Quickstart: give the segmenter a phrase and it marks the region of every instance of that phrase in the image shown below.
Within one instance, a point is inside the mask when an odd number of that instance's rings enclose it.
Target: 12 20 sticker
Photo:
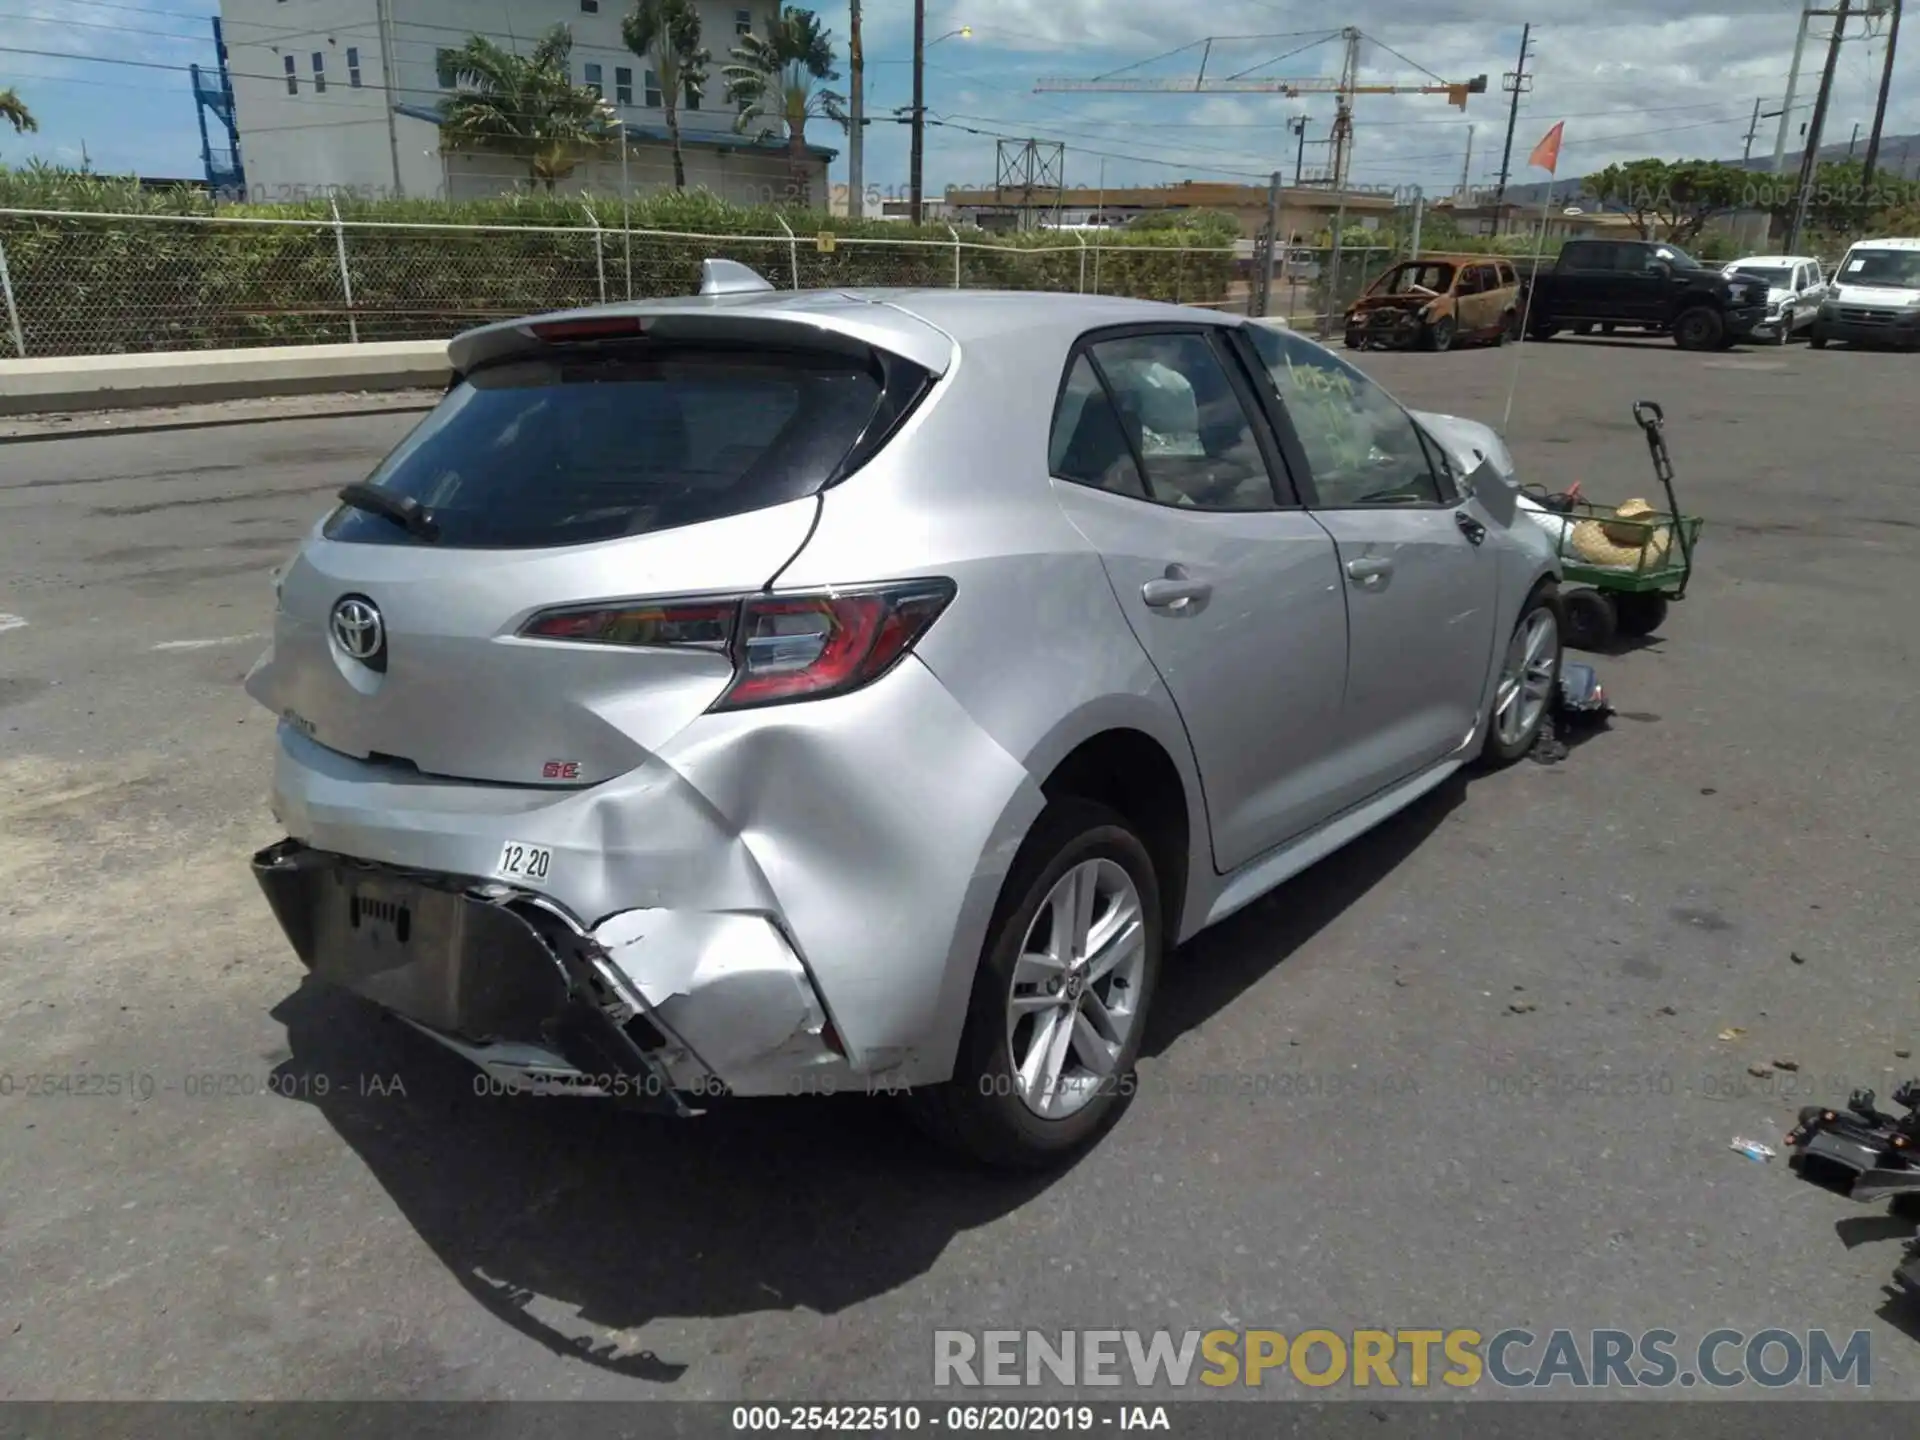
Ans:
[[[552,865],[552,853],[549,848],[522,842],[509,841],[504,844],[496,869],[498,876],[538,885],[543,884],[549,879]]]

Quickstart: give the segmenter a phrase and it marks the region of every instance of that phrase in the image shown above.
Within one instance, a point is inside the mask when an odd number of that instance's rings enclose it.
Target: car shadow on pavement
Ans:
[[[1292,955],[1408,858],[1464,799],[1472,779],[1458,771],[1429,794],[1233,916],[1206,931],[1166,959],[1152,1006],[1142,1050],[1147,1057],[1162,1055],[1182,1034],[1203,1024]]]
[[[636,1348],[620,1335],[659,1320],[802,1309],[828,1315],[906,1284],[930,1269],[955,1236],[1015,1211],[1058,1176],[998,1176],[967,1169],[921,1138],[887,1101],[856,1096],[734,1101],[692,1122],[632,1113],[586,1099],[476,1094],[478,1071],[354,996],[309,981],[274,1009],[292,1055],[276,1072],[280,1092],[316,1105],[466,1291],[500,1320],[554,1352],[636,1379],[671,1384],[691,1362]]]

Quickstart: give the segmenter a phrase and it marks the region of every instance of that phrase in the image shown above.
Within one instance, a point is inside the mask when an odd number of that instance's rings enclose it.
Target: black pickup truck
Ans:
[[[1604,332],[1631,330],[1671,335],[1680,348],[1692,350],[1724,349],[1749,336],[1768,315],[1768,290],[1765,281],[1726,275],[1669,244],[1632,240],[1567,240],[1551,267],[1542,266],[1530,279],[1531,298],[1523,297],[1521,306],[1531,339],[1546,339],[1567,328],[1583,335],[1596,328]]]

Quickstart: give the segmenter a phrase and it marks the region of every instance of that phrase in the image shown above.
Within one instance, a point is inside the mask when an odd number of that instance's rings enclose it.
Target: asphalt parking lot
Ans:
[[[1530,344],[1509,435],[1524,476],[1614,500],[1654,494],[1631,400],[1662,402],[1685,504],[1708,517],[1694,592],[1653,643],[1598,662],[1621,715],[1563,762],[1455,783],[1178,954],[1164,978],[1137,1101],[1117,1132],[1068,1174],[1018,1182],[960,1172],[898,1126],[883,1104],[841,1099],[753,1104],[687,1124],[621,1116],[580,1101],[478,1098],[462,1065],[359,1004],[306,987],[245,866],[277,833],[264,801],[272,723],[238,689],[269,621],[269,572],[342,482],[362,476],[413,417],[338,418],[0,446],[0,1071],[0,1398],[905,1398],[930,1395],[933,1328],[1399,1327],[1869,1330],[1875,1398],[1920,1398],[1920,1318],[1884,1290],[1913,1226],[1730,1152],[1736,1134],[1778,1142],[1798,1106],[1904,1079],[1920,1029],[1915,616],[1920,615],[1920,491],[1913,478],[1914,357],[1797,347],[1690,356],[1660,342]],[[1499,422],[1514,350],[1363,357],[1409,403]],[[125,1076],[120,1095],[28,1093],[28,1076]]]

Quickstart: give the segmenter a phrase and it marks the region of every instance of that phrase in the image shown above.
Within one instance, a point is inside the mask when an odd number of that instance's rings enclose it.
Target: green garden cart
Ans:
[[[1608,651],[1617,636],[1649,637],[1663,625],[1670,604],[1686,597],[1702,518],[1683,515],[1676,500],[1671,462],[1664,439],[1664,415],[1658,403],[1642,400],[1633,403],[1632,415],[1644,433],[1666,504],[1665,511],[1629,502],[1621,506],[1599,504],[1582,497],[1577,486],[1565,493],[1543,494],[1533,485],[1529,497],[1540,506],[1531,516],[1556,536],[1562,561],[1568,646],[1587,651]]]

